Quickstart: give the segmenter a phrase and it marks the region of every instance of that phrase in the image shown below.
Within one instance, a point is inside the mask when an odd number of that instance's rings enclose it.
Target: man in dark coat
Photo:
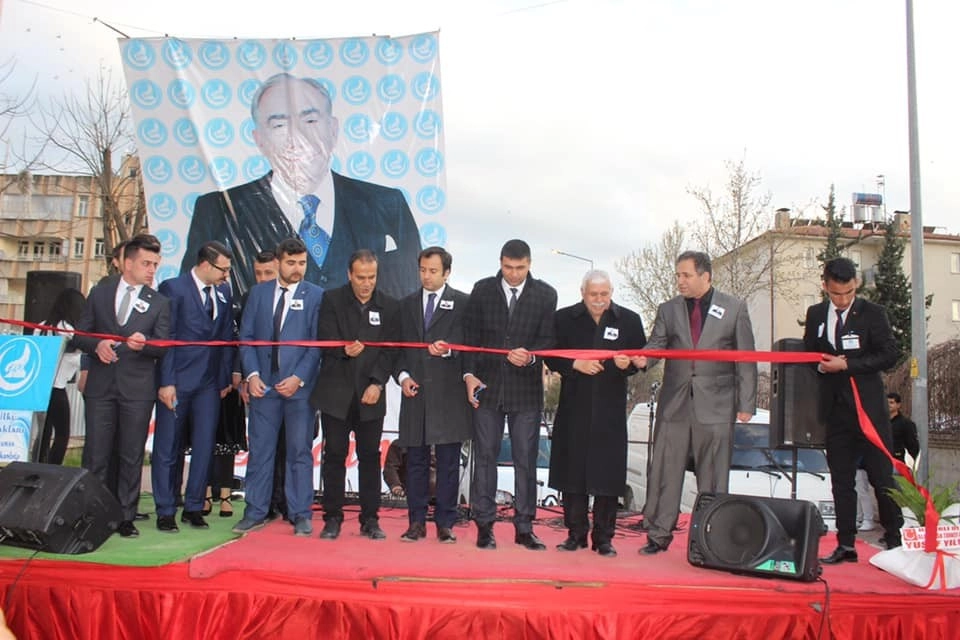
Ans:
[[[515,474],[515,543],[531,550],[544,550],[545,546],[531,529],[536,509],[536,464],[539,448],[539,428],[543,403],[542,363],[531,351],[551,348],[554,343],[553,313],[556,309],[557,293],[551,286],[530,276],[530,246],[525,242],[514,238],[503,245],[500,256],[500,270],[495,276],[479,280],[473,288],[464,321],[466,344],[476,346],[509,350],[507,354],[465,353],[464,380],[468,399],[474,408],[474,446],[475,456],[472,486],[472,504],[478,529],[477,546],[484,549],[496,549],[493,527],[496,512],[497,460],[501,446],[505,420],[508,424]]]
[[[549,485],[563,492],[564,521],[569,533],[567,539],[557,546],[558,550],[573,551],[587,546],[588,518],[588,495],[594,495],[593,512],[592,549],[604,556],[615,556],[616,552],[611,543],[615,528],[618,497],[625,487],[627,455],[626,380],[646,364],[646,358],[638,356],[617,355],[611,360],[589,359],[546,358],[547,366],[562,376],[559,404],[553,430]],[[634,312],[612,302],[613,287],[606,272],[591,269],[584,277],[581,288],[583,302],[558,310],[554,316],[558,349],[634,350],[644,348],[646,340],[641,318]]]
[[[425,526],[430,490],[431,444],[436,456],[436,500],[435,519],[440,543],[454,543],[456,538],[452,530],[457,513],[460,450],[463,441],[471,438],[472,431],[470,406],[463,392],[461,355],[450,349],[448,343],[463,344],[463,316],[469,296],[446,285],[452,267],[452,256],[441,247],[430,247],[420,252],[419,269],[422,288],[400,302],[401,342],[430,343],[427,349],[402,349],[399,353],[396,378],[402,389],[398,443],[407,450],[407,475],[406,490],[409,513],[409,528],[400,538],[405,541],[415,541],[426,536]]]

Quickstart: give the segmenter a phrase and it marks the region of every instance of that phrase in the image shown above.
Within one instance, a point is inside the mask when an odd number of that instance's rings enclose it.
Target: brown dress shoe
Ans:
[[[437,531],[437,538],[440,543],[449,544],[454,544],[457,540],[456,536],[450,528],[440,527]]]
[[[424,523],[415,522],[410,524],[409,528],[400,536],[400,540],[407,542],[413,542],[426,537],[426,529]]]

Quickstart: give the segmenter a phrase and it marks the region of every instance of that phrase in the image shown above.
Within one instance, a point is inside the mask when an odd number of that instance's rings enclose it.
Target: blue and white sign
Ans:
[[[15,461],[28,461],[32,413],[36,411],[47,411],[52,386],[64,345],[65,339],[59,336],[0,336],[0,463]]]

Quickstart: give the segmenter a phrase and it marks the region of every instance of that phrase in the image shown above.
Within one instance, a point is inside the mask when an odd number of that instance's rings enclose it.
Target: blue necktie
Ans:
[[[282,319],[285,306],[285,297],[288,290],[286,287],[280,287],[280,295],[274,311],[273,322],[273,331],[272,342],[279,342],[282,325]],[[271,372],[275,374],[279,371],[279,345],[273,344],[271,352]]]
[[[204,308],[206,315],[212,319],[214,318],[214,308],[213,304],[211,286],[205,286],[204,289]]]
[[[425,310],[424,315],[424,330],[428,329],[431,321],[434,314],[435,308],[436,293],[429,293]]]
[[[316,210],[321,200],[314,195],[310,194],[302,197],[298,202],[303,210],[304,218],[299,229],[299,235],[306,247],[309,254],[318,266],[323,265],[330,242],[330,235],[323,229],[316,224],[315,218]]]

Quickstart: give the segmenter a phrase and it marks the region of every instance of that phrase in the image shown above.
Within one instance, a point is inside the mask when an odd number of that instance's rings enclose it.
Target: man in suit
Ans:
[[[400,316],[400,342],[430,343],[426,349],[403,348],[398,355],[396,378],[402,389],[398,444],[406,448],[406,492],[408,505],[409,527],[400,540],[412,542],[425,537],[427,508],[430,497],[431,445],[436,457],[436,499],[435,518],[438,540],[442,543],[456,543],[456,537],[452,529],[456,521],[459,484],[459,464],[462,441],[472,438],[470,407],[463,393],[461,356],[449,348],[448,343],[460,344],[464,342],[462,318],[468,301],[468,295],[447,285],[452,265],[452,255],[440,247],[430,247],[420,252],[419,266],[422,288],[401,301]]]
[[[359,248],[373,250],[380,265],[380,289],[393,297],[405,296],[417,287],[416,257],[420,247],[419,229],[400,190],[345,177],[329,170],[340,124],[332,114],[332,101],[324,86],[312,78],[298,78],[282,72],[267,79],[252,98],[251,113],[255,127],[253,136],[259,150],[269,161],[273,171],[260,179],[227,190],[208,193],[197,199],[188,235],[183,271],[189,269],[188,261],[202,243],[212,239],[225,243],[237,258],[233,281],[237,296],[250,287],[254,279],[251,268],[255,254],[264,249],[271,249],[282,239],[300,234],[310,254],[304,279],[329,290],[345,284],[349,256]]]
[[[465,353],[464,378],[468,400],[474,408],[474,469],[471,488],[473,508],[478,529],[477,546],[484,549],[496,549],[493,525],[496,514],[497,461],[502,441],[505,420],[509,428],[515,474],[515,543],[531,550],[542,550],[546,547],[533,531],[532,523],[536,510],[536,462],[539,449],[539,430],[543,405],[542,362],[530,351],[551,348],[555,343],[553,315],[557,302],[557,293],[551,286],[530,276],[531,254],[529,244],[514,238],[503,245],[500,256],[500,271],[494,276],[480,280],[475,284],[468,303],[464,321],[466,345],[510,350],[507,355]]]
[[[625,491],[627,463],[627,378],[646,366],[646,358],[639,356],[616,355],[611,360],[552,358],[546,360],[547,366],[562,376],[559,403],[553,429],[549,485],[563,492],[564,520],[568,530],[568,538],[556,547],[562,551],[574,551],[587,546],[589,496],[593,495],[592,549],[605,557],[617,556],[611,541],[615,532],[618,498]],[[592,349],[621,351],[642,349],[646,342],[642,321],[636,313],[612,302],[613,286],[605,271],[591,270],[585,274],[581,287],[582,302],[556,311],[555,322],[558,349]]]
[[[84,388],[86,432],[82,464],[110,488],[122,506],[122,519],[117,532],[124,537],[134,537],[140,534],[134,525],[140,493],[144,450],[151,414],[156,398],[156,372],[158,359],[163,356],[163,349],[145,344],[147,340],[168,339],[170,320],[170,302],[150,287],[160,259],[161,244],[154,236],[143,234],[134,237],[125,247],[123,274],[106,278],[92,289],[77,327],[78,334],[74,339],[83,351],[90,355],[88,377]],[[80,335],[79,331],[122,336],[124,341]],[[108,478],[108,470],[115,455],[116,477],[112,482]]]
[[[275,455],[281,423],[285,428],[286,454],[286,476],[285,489],[289,518],[298,537],[312,534],[313,472],[312,444],[316,414],[310,406],[308,394],[315,381],[321,356],[319,349],[281,344],[270,346],[241,345],[240,352],[250,397],[248,423],[249,454],[245,482],[246,507],[243,517],[232,530],[236,533],[245,533],[261,527],[265,524],[271,501]],[[315,337],[323,290],[303,279],[308,259],[306,246],[297,237],[281,241],[276,250],[279,265],[277,279],[255,285],[250,291],[242,316],[240,331],[240,342],[260,341],[283,342],[311,340]]]
[[[195,528],[209,528],[202,515],[220,411],[220,399],[230,391],[234,349],[221,347],[183,346],[167,350],[161,362],[151,472],[158,530],[173,533],[178,531],[175,515],[182,471],[178,462],[189,431],[191,454],[189,473],[184,495],[182,521]],[[159,284],[159,292],[170,300],[171,318],[169,331],[171,339],[190,341],[234,340],[231,292],[228,282],[232,255],[226,247],[217,241],[210,241],[200,247],[192,270]]]
[[[375,540],[386,538],[378,519],[381,483],[380,448],[386,404],[384,386],[393,371],[393,350],[368,346],[363,343],[397,340],[398,302],[377,288],[378,262],[374,251],[360,249],[350,257],[347,285],[326,293],[320,312],[318,336],[320,340],[352,341],[345,346],[326,349],[318,378],[310,398],[313,405],[320,411],[324,443],[322,467],[324,526],[320,535],[322,539],[333,540],[339,536],[342,527],[345,484],[345,465],[351,430],[355,435],[357,456],[359,465],[360,531],[362,536]]]
[[[875,490],[880,521],[885,531],[882,540],[889,549],[901,544],[899,531],[904,518],[887,491],[893,486],[892,465],[885,453],[867,441],[860,428],[850,380],[856,381],[863,406],[887,450],[892,449],[892,434],[881,372],[896,365],[901,353],[894,337],[884,308],[855,296],[858,284],[856,265],[848,258],[835,258],[823,265],[822,286],[828,300],[807,308],[804,332],[805,350],[825,354],[817,367],[819,375],[818,412],[827,426],[826,441],[827,462],[830,470],[836,516],[838,547],[827,557],[820,559],[825,565],[859,560],[855,549],[857,506],[855,476],[859,460]]]
[[[667,359],[664,366],[663,381],[656,409],[656,430],[644,514],[648,534],[647,543],[639,552],[647,556],[666,550],[671,542],[679,514],[683,481],[688,455],[692,450],[699,492],[727,492],[734,421],[745,422],[756,412],[757,368],[755,363],[716,362]],[[676,259],[676,276],[680,295],[659,306],[647,349],[714,350],[754,350],[754,337],[746,303],[712,287],[712,266],[709,256],[702,252],[686,251]]]

